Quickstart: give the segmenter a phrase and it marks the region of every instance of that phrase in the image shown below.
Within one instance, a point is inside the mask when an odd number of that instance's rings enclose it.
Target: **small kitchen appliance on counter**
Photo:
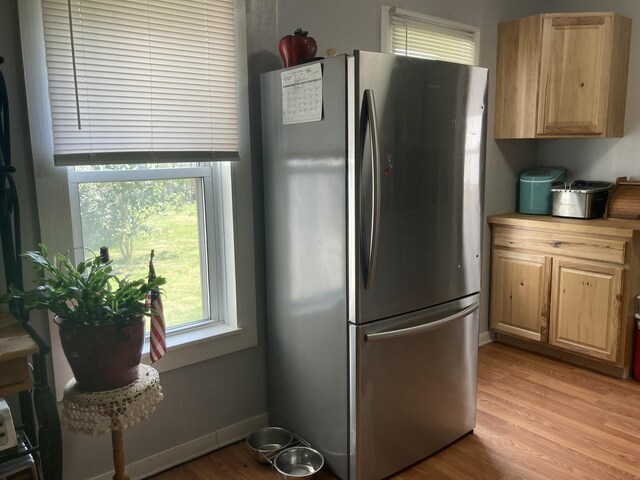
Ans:
[[[573,182],[552,186],[551,190],[552,198],[552,216],[578,218],[600,218],[604,215],[609,189],[610,191],[614,184],[609,182],[577,180]]]
[[[556,182],[563,182],[567,171],[562,167],[540,167],[527,170],[520,175],[519,192],[519,212],[527,214],[550,215],[552,210],[551,191],[552,184]]]

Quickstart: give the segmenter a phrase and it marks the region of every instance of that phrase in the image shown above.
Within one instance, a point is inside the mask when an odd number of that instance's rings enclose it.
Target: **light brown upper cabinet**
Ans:
[[[494,137],[498,139],[519,138],[622,137],[624,129],[631,19],[612,13],[565,13],[561,14],[541,14],[498,24],[496,103]]]

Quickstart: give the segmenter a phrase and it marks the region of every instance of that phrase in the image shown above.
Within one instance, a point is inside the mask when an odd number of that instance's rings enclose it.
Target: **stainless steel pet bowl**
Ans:
[[[265,463],[269,462],[267,455],[275,453],[287,447],[293,441],[293,435],[288,431],[282,428],[276,427],[267,427],[253,432],[247,437],[246,442],[249,448],[254,452],[256,459],[260,462]]]
[[[311,478],[323,467],[324,459],[322,455],[317,451],[309,447],[301,446],[286,449],[279,453],[275,458],[274,465],[281,479],[302,478]]]

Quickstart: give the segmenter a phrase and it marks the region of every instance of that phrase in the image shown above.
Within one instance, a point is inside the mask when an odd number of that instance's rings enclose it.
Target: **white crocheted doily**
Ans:
[[[118,389],[100,392],[91,392],[79,390],[74,378],[65,386],[62,409],[61,422],[72,431],[95,436],[115,430],[122,430],[148,418],[154,411],[156,406],[163,398],[162,389],[160,385],[158,372],[152,367],[140,364],[138,372],[138,379],[129,385]]]

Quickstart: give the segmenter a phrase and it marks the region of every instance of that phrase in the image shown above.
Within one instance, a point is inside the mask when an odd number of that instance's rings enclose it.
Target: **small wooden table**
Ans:
[[[148,418],[154,412],[156,405],[163,399],[158,372],[153,368],[146,365],[140,365],[138,379],[127,386],[118,389],[100,392],[91,392],[80,390],[74,378],[65,386],[61,419],[64,426],[72,431],[93,436],[97,436],[107,432],[111,432],[112,438],[112,449],[115,472],[113,480],[129,480],[125,470],[123,436],[124,429]]]
[[[20,325],[12,314],[5,312],[0,312],[0,397],[5,397],[17,393],[30,390],[33,386],[33,379],[29,370],[29,356],[38,353],[38,346]]]

